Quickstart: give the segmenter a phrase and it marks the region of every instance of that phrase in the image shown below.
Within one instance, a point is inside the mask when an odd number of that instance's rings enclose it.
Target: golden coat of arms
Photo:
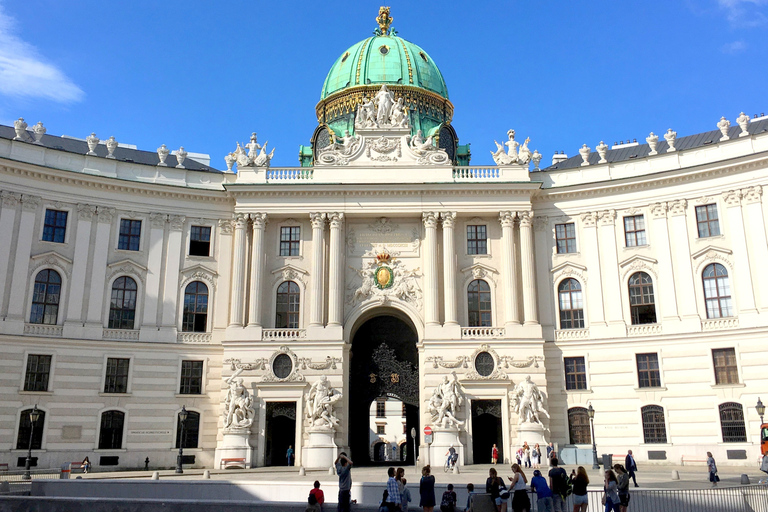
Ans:
[[[380,289],[387,289],[393,286],[394,278],[394,273],[392,268],[390,265],[390,254],[384,251],[376,255],[377,261],[377,266],[373,273],[373,277],[375,286]]]

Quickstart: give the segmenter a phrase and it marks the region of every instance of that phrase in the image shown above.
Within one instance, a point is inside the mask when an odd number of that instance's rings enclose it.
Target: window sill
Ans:
[[[590,394],[594,392],[590,389],[566,389],[566,394],[579,394],[588,393]]]
[[[128,392],[122,393],[113,393],[99,392],[98,396],[107,397],[131,397],[132,393]]]
[[[18,394],[23,395],[44,395],[51,396],[54,394],[53,391],[34,391],[20,390],[19,389]]]
[[[104,454],[111,453],[124,453],[128,451],[127,449],[123,448],[119,449],[93,449],[94,453],[100,453]]]
[[[202,393],[190,393],[186,394],[176,393],[174,396],[177,398],[196,397],[201,397],[205,395],[201,392]]]
[[[474,254],[466,253],[465,256],[471,258],[490,259],[492,258],[492,255],[488,253],[480,254]]]
[[[651,443],[643,442],[642,445],[648,447],[670,448],[674,446],[673,444],[668,442],[666,443]]]
[[[645,245],[628,246],[624,246],[623,248],[624,250],[628,250],[644,248],[649,248],[650,246],[650,244],[643,244]]]
[[[58,242],[47,240],[40,240],[41,243],[48,244],[63,245],[65,245],[69,242],[65,241],[63,242]]]
[[[282,258],[286,260],[303,260],[303,255],[285,256],[278,253],[277,257]]]
[[[204,452],[204,449],[197,447],[199,448],[185,448],[187,447],[183,448],[185,454],[189,452],[190,453],[200,453]],[[169,448],[169,451],[172,452],[178,453],[179,449],[180,448]]]
[[[665,386],[659,386],[657,387],[640,387],[634,388],[634,391],[639,392],[650,392],[667,391],[667,387]]]
[[[210,255],[205,256],[199,255],[189,255],[188,253],[187,258],[192,260],[211,261],[215,259]]]
[[[706,237],[697,237],[696,240],[705,241],[710,241],[716,239],[725,239],[725,235],[721,233],[722,234],[716,235],[714,235]]]
[[[732,384],[715,384],[711,385],[712,390],[713,389],[719,389],[738,388],[744,388],[746,384],[742,383],[734,383]]]
[[[12,454],[27,454],[29,450],[25,449],[17,449],[15,448],[10,450],[11,455]],[[33,448],[32,451],[33,459],[37,453],[46,453],[47,449],[44,448],[38,449]]]
[[[579,251],[575,251],[573,252],[566,252],[562,253],[556,252],[554,254],[555,257],[577,257],[581,256]]]

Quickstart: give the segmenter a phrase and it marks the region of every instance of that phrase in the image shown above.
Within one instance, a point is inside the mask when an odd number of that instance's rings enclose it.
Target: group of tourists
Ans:
[[[541,463],[542,452],[538,443],[536,443],[532,449],[526,441],[524,444],[517,450],[516,455],[517,464],[527,468],[539,468]]]

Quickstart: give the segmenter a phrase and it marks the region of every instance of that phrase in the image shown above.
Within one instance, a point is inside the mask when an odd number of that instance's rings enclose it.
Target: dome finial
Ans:
[[[383,35],[385,36],[389,34],[389,29],[394,19],[390,15],[390,7],[386,6],[381,6],[376,20],[380,28],[376,31],[377,35]]]

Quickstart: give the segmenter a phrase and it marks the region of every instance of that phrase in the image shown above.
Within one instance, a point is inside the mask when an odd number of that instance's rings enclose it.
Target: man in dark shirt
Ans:
[[[347,457],[345,452],[341,452],[334,463],[337,474],[339,478],[338,508],[338,512],[350,512],[350,507],[351,473],[352,461]]]
[[[625,467],[629,474],[629,476],[633,481],[635,488],[640,486],[637,484],[635,472],[637,471],[637,466],[631,450],[628,450],[625,460]]]
[[[567,490],[567,472],[562,468],[558,467],[559,462],[555,453],[552,458],[550,463],[552,467],[549,472],[549,486],[553,494],[553,508],[554,512],[566,512],[565,494]]]

